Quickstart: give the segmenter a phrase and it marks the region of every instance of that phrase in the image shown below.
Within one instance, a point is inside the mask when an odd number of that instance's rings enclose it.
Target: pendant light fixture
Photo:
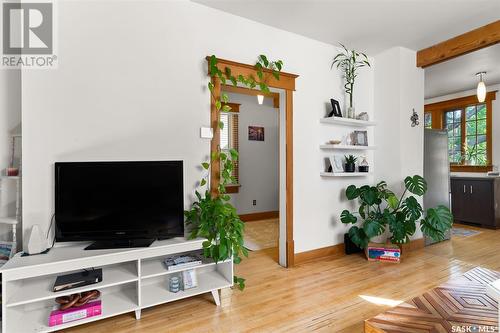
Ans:
[[[258,104],[261,105],[263,104],[264,99],[264,95],[262,95],[258,94],[257,96]]]
[[[487,73],[483,71],[484,72],[479,72],[475,75],[479,77],[479,81],[477,87],[477,97],[479,102],[481,103],[485,101],[486,97],[486,88],[485,84],[483,80],[483,75],[485,75]]]

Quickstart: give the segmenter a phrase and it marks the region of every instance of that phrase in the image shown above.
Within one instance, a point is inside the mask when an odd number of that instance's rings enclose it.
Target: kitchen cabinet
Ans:
[[[452,211],[455,221],[476,224],[485,227],[492,228],[496,228],[500,226],[500,212],[498,206],[500,199],[500,178],[496,177],[463,177],[451,176],[451,193]]]

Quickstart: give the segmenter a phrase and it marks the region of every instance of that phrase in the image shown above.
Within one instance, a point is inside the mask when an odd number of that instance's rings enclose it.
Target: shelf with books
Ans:
[[[133,311],[138,309],[137,288],[133,282],[123,286],[124,287],[117,286],[108,290],[104,290],[101,295],[102,311],[101,315],[93,316],[50,327],[48,323],[49,317],[55,303],[51,300],[40,301],[38,304],[31,305],[31,304],[7,308],[7,314],[10,320],[6,328],[8,332],[49,332],[56,331],[117,315]]]

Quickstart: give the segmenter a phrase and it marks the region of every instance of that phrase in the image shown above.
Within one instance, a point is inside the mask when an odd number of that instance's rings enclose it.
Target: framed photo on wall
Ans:
[[[249,126],[248,129],[248,140],[251,141],[264,141],[265,139],[264,131],[264,127],[254,126]]]

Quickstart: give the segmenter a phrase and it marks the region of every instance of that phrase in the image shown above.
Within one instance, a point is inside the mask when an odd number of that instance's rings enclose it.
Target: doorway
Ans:
[[[295,80],[298,76],[293,74],[281,72],[279,81],[272,77],[270,71],[263,71],[270,77],[268,84],[272,91],[271,95],[276,94],[280,106],[279,117],[280,128],[279,135],[279,207],[279,218],[280,222],[279,227],[279,264],[285,267],[293,267],[294,253],[293,230],[293,92],[295,89]],[[257,75],[254,66],[222,59],[218,59],[218,65],[229,70],[235,75]],[[218,124],[219,118],[219,114],[212,98],[211,101],[211,126],[214,130],[214,135],[211,144],[211,152],[219,151],[220,146],[220,130]],[[217,188],[220,178],[218,161],[213,161],[211,171],[211,188]],[[220,95],[224,87],[217,77],[212,77],[213,90],[215,95]],[[246,89],[256,95],[260,91],[256,90]],[[235,87],[241,89],[247,88],[240,87]],[[273,103],[276,101],[273,97]]]
[[[222,85],[221,89],[229,98],[231,110],[227,112],[221,111],[220,119],[224,125],[220,132],[220,151],[228,151],[233,148],[239,152],[239,158],[233,169],[235,183],[226,187],[231,197],[231,201],[241,219],[245,224],[244,237],[245,241],[244,246],[250,251],[259,251],[279,263],[279,255],[280,205],[280,191],[285,191],[285,182],[280,182],[279,166],[284,163],[285,159],[280,162],[280,129],[285,125],[284,118],[280,124],[280,96],[278,92],[259,96],[259,91],[234,86]]]

